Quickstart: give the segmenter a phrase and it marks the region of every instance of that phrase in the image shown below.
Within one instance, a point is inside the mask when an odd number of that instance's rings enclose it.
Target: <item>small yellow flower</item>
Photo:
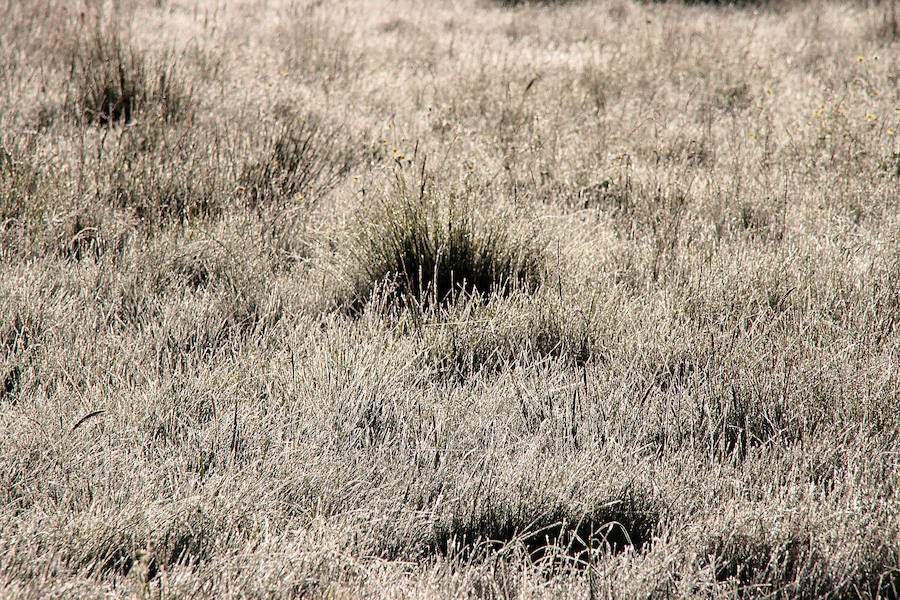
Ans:
[[[393,149],[392,147],[392,152],[395,153],[399,152],[398,151],[398,148],[394,147]]]
[[[767,88],[766,91],[767,94],[770,95],[772,94],[772,92],[771,88]]]
[[[891,128],[890,127],[887,131],[888,136],[889,135],[893,135],[895,134],[895,130]]]
[[[283,77],[287,77],[289,76],[289,72],[287,71],[283,72],[282,75]]]
[[[858,62],[862,62],[864,61],[864,57],[862,56],[858,56],[857,59]]]
[[[866,116],[867,121],[872,121],[876,119],[876,118],[873,114],[869,113]]]

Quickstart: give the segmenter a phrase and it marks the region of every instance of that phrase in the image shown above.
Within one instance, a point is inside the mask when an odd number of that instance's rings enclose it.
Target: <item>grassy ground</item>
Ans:
[[[738,6],[599,0],[567,3],[259,0],[109,3],[7,0],[0,37],[0,597],[226,598],[231,597],[897,597],[900,589],[900,18],[898,3],[812,2]]]

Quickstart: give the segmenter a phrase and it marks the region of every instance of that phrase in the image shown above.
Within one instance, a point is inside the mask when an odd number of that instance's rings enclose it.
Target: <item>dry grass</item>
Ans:
[[[185,2],[64,3],[7,1],[0,31],[0,419],[0,597],[787,597],[896,598],[900,589],[900,94],[897,2],[642,3],[623,0],[564,2]]]

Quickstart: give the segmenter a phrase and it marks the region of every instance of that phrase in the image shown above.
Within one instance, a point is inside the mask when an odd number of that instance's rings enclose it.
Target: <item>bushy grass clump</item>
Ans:
[[[541,282],[544,262],[542,250],[536,242],[515,231],[499,217],[489,218],[478,213],[470,199],[432,196],[423,192],[416,196],[410,194],[402,181],[396,196],[381,203],[377,216],[370,222],[364,224],[357,243],[356,259],[357,281],[353,305],[358,307],[367,302],[378,287],[388,285],[392,297],[421,306],[443,305],[461,295],[485,297],[493,295],[505,295],[516,289],[534,290]]]
[[[184,87],[172,61],[164,59],[155,64],[147,60],[146,55],[134,46],[128,37],[111,27],[107,29],[97,26],[92,34],[78,41],[73,50],[70,69],[74,100],[73,107],[76,116],[88,122],[106,126],[116,123],[130,123],[141,114],[167,121],[183,117],[188,113],[192,102],[192,92]]]

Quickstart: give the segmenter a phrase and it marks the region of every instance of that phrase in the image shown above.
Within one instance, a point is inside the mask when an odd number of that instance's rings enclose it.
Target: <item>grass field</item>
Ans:
[[[897,598],[900,587],[900,2],[659,3],[612,0],[532,3],[474,0],[21,1],[4,1],[0,42],[0,597],[23,598],[463,598],[564,597],[587,598]]]

